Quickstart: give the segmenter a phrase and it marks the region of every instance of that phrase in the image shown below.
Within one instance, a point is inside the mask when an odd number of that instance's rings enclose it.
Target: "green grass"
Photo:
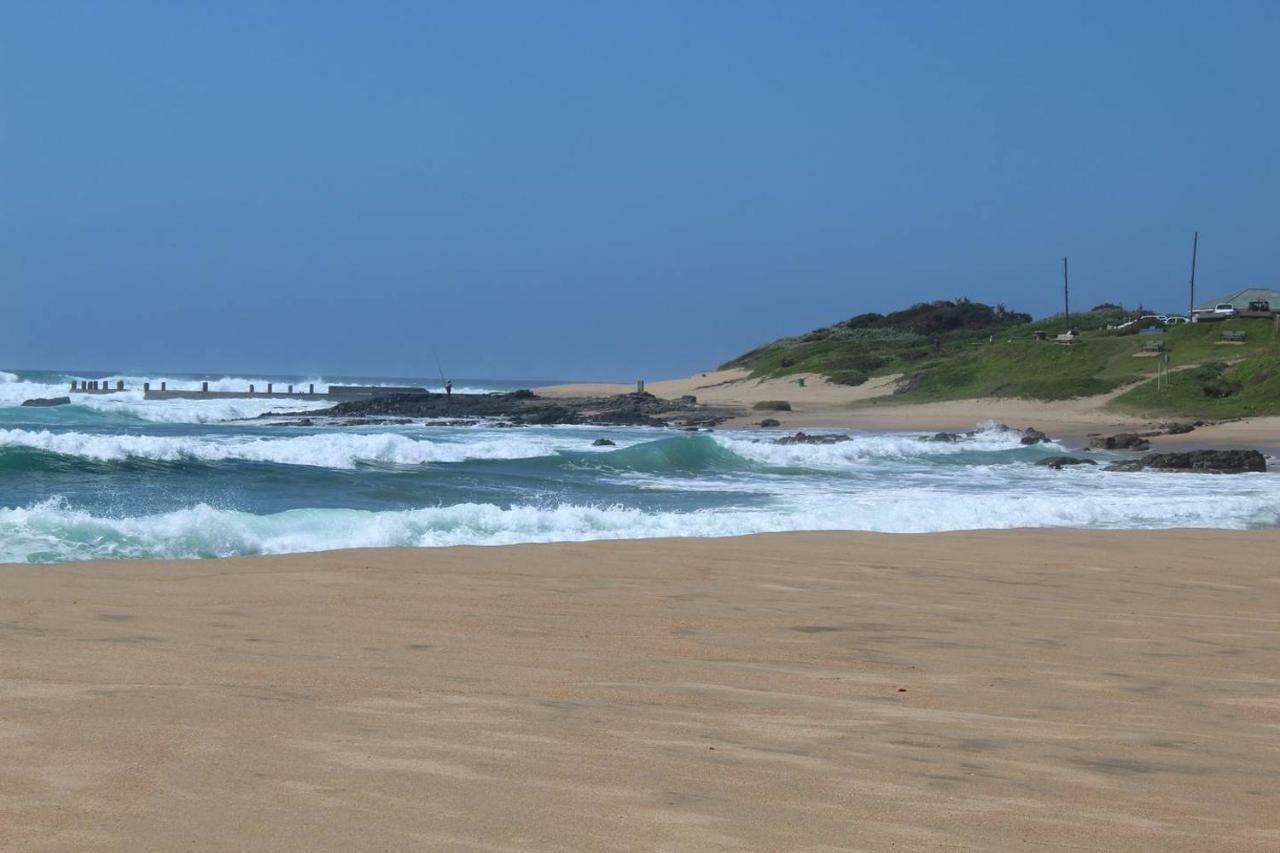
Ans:
[[[1157,396],[1145,384],[1122,395],[1115,404],[1129,411],[1219,417],[1280,412],[1280,385],[1273,368],[1280,351],[1271,320],[1245,319],[1175,326],[1158,336],[1119,333],[1105,328],[1133,314],[1112,306],[1072,315],[1070,324],[1082,331],[1080,339],[1069,345],[1033,339],[1036,332],[1055,334],[1068,328],[1063,315],[1032,321],[1026,316],[963,301],[924,305],[886,316],[866,314],[798,337],[784,338],[758,348],[724,366],[749,368],[756,377],[776,377],[799,373],[818,373],[838,383],[856,385],[873,376],[901,373],[905,380],[895,399],[900,402],[996,397],[1059,400],[1105,393],[1153,376],[1166,355],[1175,381]],[[1182,376],[1175,368],[1223,361],[1221,381],[1239,389],[1218,397],[1207,396],[1201,388],[1211,377]],[[1165,351],[1157,357],[1139,357],[1143,343],[1163,339]],[[1245,331],[1249,339],[1242,345],[1221,344],[1222,331]]]
[[[1219,419],[1267,415],[1280,415],[1280,348],[1271,347],[1269,352],[1258,352],[1237,363],[1210,362],[1185,370],[1172,372],[1164,382],[1148,381],[1116,398],[1111,405],[1119,410],[1152,415],[1177,415]]]

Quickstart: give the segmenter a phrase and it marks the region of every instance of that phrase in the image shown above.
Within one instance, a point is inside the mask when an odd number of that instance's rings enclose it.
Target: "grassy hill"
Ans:
[[[1118,397],[1114,406],[1137,413],[1228,417],[1249,414],[1280,414],[1280,349],[1271,320],[1251,319],[1174,326],[1157,335],[1125,333],[1106,328],[1134,315],[1119,306],[1107,305],[1070,316],[1081,337],[1069,346],[1035,338],[1036,332],[1059,333],[1068,327],[1063,315],[1033,321],[1028,315],[965,300],[924,304],[887,315],[866,314],[799,336],[782,339],[759,347],[723,366],[750,369],[755,376],[774,377],[813,372],[843,384],[857,385],[874,376],[902,373],[904,380],[896,398],[902,402],[993,397],[1058,400],[1104,393],[1155,376],[1157,363],[1166,355],[1173,373],[1167,385],[1141,384]],[[1164,340],[1165,352],[1156,358],[1142,353],[1144,342]],[[1242,344],[1222,343],[1223,331],[1244,331],[1248,339]]]

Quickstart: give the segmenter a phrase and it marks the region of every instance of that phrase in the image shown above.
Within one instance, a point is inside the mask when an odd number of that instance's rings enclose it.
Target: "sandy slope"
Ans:
[[[199,562],[2,567],[0,593],[0,849],[35,850],[1195,850],[1272,851],[1280,846],[1280,533],[1013,531],[901,536],[839,533],[433,550],[365,551]]]

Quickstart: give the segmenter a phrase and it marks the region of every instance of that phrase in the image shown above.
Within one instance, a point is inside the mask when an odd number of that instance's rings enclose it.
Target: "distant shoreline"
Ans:
[[[1012,398],[960,400],[937,402],[901,402],[891,398],[898,376],[874,377],[860,386],[837,385],[814,373],[774,379],[752,379],[744,369],[699,372],[679,379],[646,381],[645,389],[661,397],[676,398],[690,393],[705,403],[736,408],[740,413],[721,428],[756,428],[766,417],[780,422],[779,430],[830,429],[903,432],[969,430],[984,422],[994,421],[1021,428],[1034,427],[1066,442],[1087,445],[1090,435],[1152,430],[1161,424],[1180,419],[1169,417],[1138,417],[1104,408],[1118,392],[1073,400],[1047,402]],[[1190,433],[1152,438],[1153,445],[1175,447],[1227,447],[1280,452],[1280,416],[1266,416],[1206,425]],[[574,383],[539,387],[533,392],[550,397],[628,393],[636,389],[635,384],[607,383]],[[792,411],[755,411],[751,406],[762,400],[787,400]]]

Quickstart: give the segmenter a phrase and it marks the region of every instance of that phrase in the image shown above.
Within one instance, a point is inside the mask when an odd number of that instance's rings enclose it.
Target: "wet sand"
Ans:
[[[210,561],[0,566],[0,850],[503,850],[1277,850],[1280,829],[1280,533],[1015,531],[900,536],[839,533],[448,549],[352,551]]]

